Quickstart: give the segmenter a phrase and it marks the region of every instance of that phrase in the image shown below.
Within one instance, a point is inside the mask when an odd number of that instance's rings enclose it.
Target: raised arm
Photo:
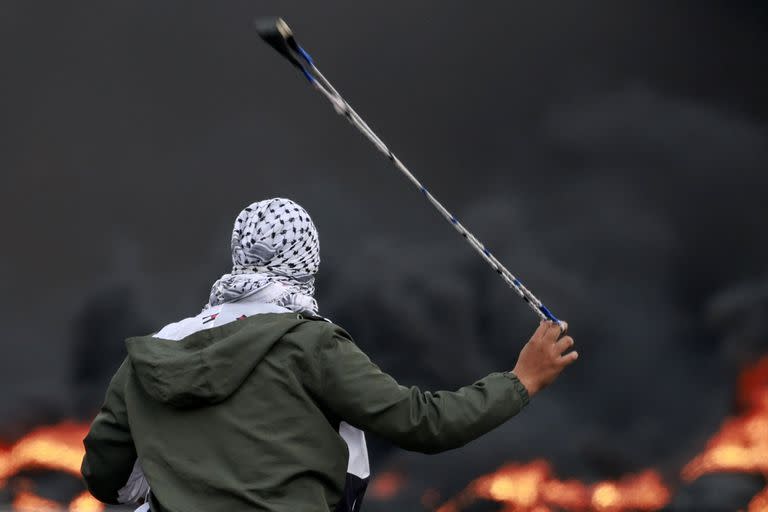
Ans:
[[[529,402],[529,391],[514,372],[493,373],[471,385],[463,387],[454,392],[444,391],[431,392],[399,385],[391,376],[383,372],[359,349],[342,329],[329,327],[330,333],[318,349],[317,359],[320,369],[317,378],[316,396],[335,414],[348,423],[381,436],[406,449],[427,453],[435,453],[461,446],[488,432],[514,416]],[[561,354],[574,342],[568,336],[556,344],[561,329],[556,325],[543,323],[522,353],[518,364],[533,391],[537,391],[553,380],[555,375],[550,378],[551,368],[556,368],[557,375],[575,356]],[[551,351],[539,348],[552,345]],[[561,351],[555,356],[555,346]],[[543,370],[547,375],[536,375]]]

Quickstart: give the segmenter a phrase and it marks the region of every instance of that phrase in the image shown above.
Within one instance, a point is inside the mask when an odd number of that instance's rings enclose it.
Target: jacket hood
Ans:
[[[126,340],[128,356],[132,364],[134,374],[142,387],[153,399],[180,408],[201,407],[223,401],[237,390],[275,344],[287,333],[306,320],[295,313],[270,313],[257,315],[216,327],[194,333],[180,340],[168,340],[150,336],[134,337]]]

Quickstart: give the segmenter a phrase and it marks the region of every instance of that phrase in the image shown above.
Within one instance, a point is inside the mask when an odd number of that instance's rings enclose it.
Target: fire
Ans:
[[[646,471],[637,475],[631,475],[614,482],[601,482],[594,484],[586,484],[573,480],[563,481],[554,477],[550,466],[545,460],[536,460],[526,464],[508,464],[493,473],[480,477],[474,481],[455,499],[440,507],[437,512],[454,512],[462,509],[479,499],[495,501],[505,505],[505,512],[535,512],[557,510],[618,512],[627,510],[646,511],[659,510],[669,502],[670,492],[656,472]]]
[[[493,476],[478,479],[475,483],[475,491],[478,495],[489,497],[497,501],[508,502],[527,507],[533,506],[538,499],[538,490],[548,476],[548,466],[542,461],[532,463],[529,467],[508,466]]]
[[[26,435],[7,450],[0,450],[0,482],[23,470],[30,469],[45,469],[64,472],[79,476],[80,472],[80,466],[84,452],[82,441],[88,430],[88,426],[66,422],[56,426],[39,428]]]
[[[657,472],[648,470],[613,481],[599,482],[591,485],[576,481],[562,481],[553,476],[550,465],[546,461],[538,460],[525,464],[509,464],[490,474],[477,478],[455,498],[438,508],[436,512],[458,512],[479,499],[494,501],[505,505],[504,512],[548,512],[552,510],[619,512],[633,510],[650,512],[659,510],[670,502],[670,491]],[[764,357],[755,364],[744,370],[739,378],[737,389],[737,402],[741,410],[740,415],[727,419],[719,431],[709,441],[704,451],[686,464],[681,473],[683,481],[691,482],[706,474],[722,472],[759,473],[768,479],[768,357]],[[768,512],[768,486],[750,500],[747,512]]]
[[[54,501],[39,497],[28,491],[21,491],[16,497],[13,502],[13,510],[20,512],[61,512],[61,505]]]
[[[8,448],[0,448],[0,488],[4,487],[7,479],[25,470],[43,469],[67,473],[79,477],[80,473],[80,466],[84,453],[82,441],[88,430],[88,425],[66,422],[58,425],[38,428],[27,434]],[[42,512],[55,511],[59,512],[65,509],[60,503],[37,496],[30,489],[22,489],[16,496],[13,502],[13,509],[19,511],[33,511]],[[88,493],[84,492],[73,500],[68,507],[69,512],[101,512],[105,507]]]
[[[405,483],[405,479],[402,474],[392,471],[386,471],[377,475],[372,481],[370,491],[372,498],[380,500],[388,500],[397,495]]]
[[[658,511],[670,502],[670,490],[656,471],[648,470],[613,481],[604,481],[589,484],[574,480],[562,480],[554,476],[551,465],[542,459],[522,464],[507,464],[494,472],[475,479],[456,497],[438,507],[436,512],[459,512],[478,500],[494,501],[504,506],[503,512],[550,512],[557,510],[576,512],[596,511],[601,512]],[[768,356],[744,371],[739,378],[737,396],[740,414],[725,421],[719,431],[710,439],[702,453],[694,457],[681,471],[682,480],[689,482],[709,473],[724,472],[756,473],[768,477]],[[0,489],[4,487],[8,479],[24,470],[37,469],[59,471],[78,476],[84,451],[82,441],[88,431],[88,425],[69,422],[34,430],[9,447],[0,447]],[[66,508],[54,501],[37,496],[28,488],[18,491],[12,504],[15,511],[102,512],[105,507],[87,492],[76,497]],[[396,472],[383,472],[371,484],[371,494],[374,499],[387,500],[398,494],[406,484],[405,476]],[[746,512],[768,512],[768,486],[752,498]],[[437,490],[429,489],[422,497],[423,506],[433,509],[440,498]]]
[[[12,504],[13,510],[17,512],[63,512],[66,510],[58,502],[40,497],[30,491],[24,490],[18,493]],[[103,504],[91,496],[88,492],[84,492],[72,501],[66,511],[69,512],[102,512],[105,508]]]
[[[68,512],[102,512],[105,508],[103,504],[94,498],[89,492],[85,491],[74,499],[69,505]]]
[[[748,507],[748,512],[763,512],[768,511],[768,486],[750,500]]]
[[[768,477],[768,357],[765,357],[753,366],[745,370],[739,378],[738,387],[738,403],[742,410],[742,415],[726,420],[720,430],[710,439],[704,452],[697,456],[684,467],[682,474],[683,480],[692,481],[705,474],[717,472],[736,472],[759,473]]]
[[[622,510],[644,510],[651,511],[663,508],[670,501],[670,492],[662,481],[660,475],[656,472],[649,469],[639,474],[627,476],[616,482],[603,482],[596,485],[592,491],[591,504],[595,510],[605,511]]]

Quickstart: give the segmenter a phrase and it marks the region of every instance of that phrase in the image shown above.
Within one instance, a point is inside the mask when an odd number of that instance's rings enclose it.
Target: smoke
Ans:
[[[582,358],[515,420],[465,448],[433,457],[404,453],[379,440],[372,443],[374,469],[398,468],[410,477],[405,494],[383,508],[411,510],[427,486],[449,496],[472,478],[508,461],[548,457],[560,476],[600,480],[655,465],[671,480],[732,408],[732,386],[739,368],[768,349],[766,203],[768,146],[763,83],[753,72],[765,52],[750,12],[703,9],[572,6],[562,1],[560,7],[486,7],[491,13],[441,4],[439,23],[427,6],[403,16],[392,4],[345,8],[271,6],[304,16],[307,37],[328,60],[329,74],[388,141],[476,235],[558,315],[569,321]],[[492,372],[508,369],[535,326],[535,316],[388,165],[282,66],[255,50],[256,37],[240,27],[253,12],[252,3],[234,1],[226,11],[207,3],[166,4],[58,3],[39,22],[37,8],[13,2],[0,5],[3,48],[16,48],[0,90],[3,169],[13,172],[11,229],[0,275],[4,281],[5,347],[0,383],[11,392],[1,400],[3,433],[98,406],[108,374],[120,359],[121,339],[198,312],[212,281],[228,269],[228,232],[237,210],[257,198],[289,195],[307,206],[321,229],[324,259],[317,285],[321,312],[345,327],[380,366],[403,383],[451,390]],[[706,487],[749,488],[750,482],[736,477],[729,483],[718,478],[681,489],[682,503],[707,503]],[[476,50],[503,47],[506,61]],[[637,26],[652,27],[647,37],[628,37]],[[22,27],[24,45],[15,41],[13,24]],[[392,34],[412,33],[417,25],[419,42]],[[342,22],[351,32],[330,31]]]
[[[451,494],[473,477],[496,468],[507,460],[551,459],[560,475],[590,479],[612,478],[648,467],[659,467],[672,482],[689,455],[698,450],[732,407],[732,385],[740,367],[768,348],[764,281],[734,285],[734,276],[764,274],[765,239],[761,231],[750,229],[758,209],[767,138],[765,128],[709,108],[667,98],[643,89],[630,89],[554,112],[543,124],[541,145],[581,163],[577,168],[557,170],[562,180],[555,186],[536,185],[523,194],[510,183],[460,216],[544,302],[570,322],[582,358],[551,389],[538,396],[521,416],[480,440],[454,452],[430,458],[396,451],[383,465],[405,471],[414,490],[435,487]],[[433,239],[414,241],[376,239],[334,265],[334,275],[325,281],[330,290],[322,303],[383,367],[404,382],[452,389],[492,371],[511,369],[517,351],[536,324],[533,315],[459,239],[432,232]],[[697,500],[706,484],[688,487],[683,501]],[[418,497],[407,491],[394,506],[410,504]],[[727,196],[737,192],[744,201]]]
[[[582,357],[554,386],[537,397],[519,417],[463,449],[432,457],[401,452],[382,440],[372,438],[374,469],[394,468],[407,473],[408,489],[387,506],[411,507],[425,488],[437,488],[445,497],[460,490],[469,480],[510,460],[550,459],[559,475],[590,480],[610,478],[656,466],[672,481],[690,454],[698,451],[732,406],[732,384],[741,365],[768,349],[766,283],[746,277],[765,275],[763,239],[748,227],[760,205],[748,199],[759,194],[767,131],[763,127],[708,107],[674,100],[642,88],[630,88],[579,103],[557,107],[543,117],[531,144],[539,150],[526,153],[528,174],[558,176],[557,183],[521,183],[512,175],[498,176],[493,192],[459,212],[462,219],[546,304],[569,322]],[[431,389],[455,389],[491,372],[512,369],[518,351],[536,326],[536,317],[447,225],[417,235],[368,232],[351,242],[331,235],[318,284],[321,311],[349,330],[373,360],[403,383]],[[224,266],[214,262],[223,250],[201,257],[211,276],[182,271],[155,277],[146,271],[142,253],[118,237],[114,242],[125,249],[113,264],[128,285],[113,285],[87,299],[75,321],[73,344],[75,412],[86,416],[98,406],[111,373],[123,356],[122,338],[149,331],[174,318],[178,305],[163,306],[158,294],[180,289],[187,307],[204,301],[208,284]],[[705,483],[684,487],[674,506],[708,501]],[[748,477],[730,479],[721,486],[739,496],[754,485]],[[729,203],[728,209],[717,208],[717,197]],[[152,304],[150,317],[139,304]],[[733,244],[729,249],[718,246],[721,239]],[[722,183],[726,159],[728,182]]]
[[[125,357],[124,339],[142,333],[147,333],[152,330],[138,308],[137,299],[132,289],[124,285],[102,291],[89,298],[80,314],[75,318],[72,336],[73,341],[72,378],[75,399],[74,412],[77,418],[90,418],[94,416],[104,397],[106,389],[112,377]]]
[[[697,510],[717,511],[746,510],[746,506],[754,495],[764,488],[765,482],[762,477],[755,475],[742,475],[715,474],[702,477],[692,484],[680,490],[666,511],[671,512],[699,511]]]

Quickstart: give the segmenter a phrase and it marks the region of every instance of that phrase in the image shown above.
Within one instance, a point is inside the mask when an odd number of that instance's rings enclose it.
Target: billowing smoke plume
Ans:
[[[749,280],[765,273],[765,247],[752,244],[762,236],[754,219],[764,180],[762,166],[768,141],[764,129],[705,108],[664,98],[642,89],[633,89],[554,113],[542,130],[543,145],[556,154],[563,152],[583,164],[566,172],[557,186],[538,185],[522,193],[513,182],[464,214],[463,219],[548,305],[569,321],[583,358],[550,390],[540,396],[522,415],[497,431],[459,451],[432,458],[395,452],[387,465],[406,471],[418,490],[431,486],[454,492],[472,476],[490,471],[506,461],[547,457],[561,474],[589,479],[609,478],[648,467],[658,467],[674,482],[681,465],[717,427],[732,406],[732,386],[739,368],[768,350],[766,282]],[[511,369],[517,351],[535,325],[535,318],[459,239],[433,234],[440,242],[373,241],[337,265],[327,280],[325,305],[387,369],[403,380],[432,387],[455,387],[490,371]],[[718,199],[725,193],[739,193],[745,200],[724,209]],[[701,484],[686,491],[689,503],[708,486]]]
[[[446,496],[457,491],[472,478],[511,460],[550,459],[560,475],[589,480],[611,478],[648,467],[658,467],[672,482],[689,455],[698,450],[732,407],[732,385],[739,367],[768,350],[767,297],[765,275],[765,247],[753,244],[760,234],[751,229],[760,194],[767,138],[764,128],[701,106],[665,98],[643,88],[630,88],[591,102],[554,110],[543,120],[533,142],[543,153],[532,157],[526,172],[535,176],[538,167],[577,161],[548,171],[561,177],[558,183],[517,183],[514,175],[500,176],[493,192],[460,213],[463,221],[549,306],[570,323],[582,357],[553,388],[542,394],[517,419],[465,448],[434,457],[400,452],[381,440],[372,440],[375,469],[394,468],[408,475],[409,489],[382,509],[412,506],[426,487],[437,488]],[[348,243],[325,244],[326,258],[318,284],[321,311],[346,327],[377,363],[404,383],[434,389],[459,387],[493,371],[512,369],[517,352],[535,327],[536,318],[447,225],[414,238],[372,233]],[[130,333],[151,331],[134,306],[129,289],[118,289],[94,298],[78,320],[76,380],[81,411],[97,406],[108,375],[97,372],[120,361],[119,349],[102,350]],[[736,502],[750,492],[758,479],[736,476],[722,479],[718,499]],[[709,502],[706,493],[716,476],[682,489],[676,502],[683,511],[690,503]],[[200,291],[200,304],[211,276],[189,275],[184,288]],[[717,198],[726,192],[744,199],[723,209]],[[134,292],[142,302],[156,284],[150,281]],[[152,322],[173,321],[159,310]],[[425,204],[422,215],[436,215]]]
[[[439,16],[424,5],[380,3],[343,7],[271,2],[272,12],[294,9],[296,24],[328,63],[327,71],[388,143],[487,246],[558,315],[569,321],[582,358],[515,420],[463,449],[432,457],[400,452],[381,440],[372,442],[374,470],[393,468],[406,472],[409,486],[394,501],[381,505],[369,500],[366,510],[414,510],[425,487],[449,497],[473,478],[511,460],[550,459],[558,475],[591,481],[654,466],[671,482],[733,407],[732,387],[739,368],[768,350],[768,238],[765,231],[768,146],[763,82],[754,71],[764,60],[765,41],[754,28],[762,8],[698,9],[581,3],[536,4],[500,3],[480,10],[442,2]],[[120,361],[123,336],[146,333],[200,310],[212,281],[228,269],[228,237],[233,217],[244,204],[269,196],[290,196],[307,206],[321,230],[323,260],[317,288],[321,312],[347,328],[374,360],[403,383],[432,389],[455,388],[493,371],[510,369],[537,320],[524,304],[369,146],[267,52],[246,28],[254,3],[132,2],[89,1],[74,3],[48,1],[49,13],[25,1],[0,4],[0,49],[14,49],[0,87],[0,166],[12,174],[9,223],[2,267],[5,339],[0,384],[9,391],[0,400],[0,437],[9,439],[34,423],[87,414],[99,405],[109,370]],[[762,482],[749,475],[716,476],[680,488],[673,506],[698,510],[724,499],[735,511]],[[127,273],[110,253],[132,259]],[[419,43],[391,34],[418,34]],[[120,285],[100,286],[116,274]],[[638,25],[654,29],[635,38]],[[504,59],[479,47],[503,50]]]

